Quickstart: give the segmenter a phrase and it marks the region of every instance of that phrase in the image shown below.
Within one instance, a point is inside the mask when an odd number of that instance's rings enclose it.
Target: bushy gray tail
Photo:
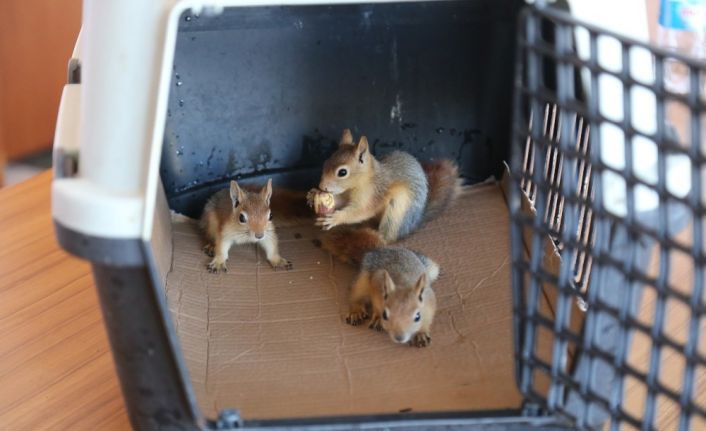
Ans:
[[[429,188],[427,203],[423,218],[423,223],[433,220],[446,210],[454,201],[461,191],[461,180],[458,173],[458,166],[453,162],[449,160],[441,160],[437,162],[424,164],[423,168],[426,174],[428,180]]]

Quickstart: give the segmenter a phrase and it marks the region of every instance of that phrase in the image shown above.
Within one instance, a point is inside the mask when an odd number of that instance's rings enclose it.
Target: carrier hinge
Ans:
[[[67,69],[67,84],[81,84],[81,64],[79,59],[75,58],[70,58]]]
[[[70,178],[76,175],[78,171],[78,152],[74,151],[69,152],[61,148],[55,148],[53,155],[54,178]]]
[[[220,412],[217,420],[215,424],[215,429],[227,431],[228,430],[234,430],[242,427],[242,419],[239,411],[234,409],[225,409]]]
[[[522,409],[522,416],[529,417],[537,417],[546,416],[546,412],[540,404],[531,402],[524,402]]]

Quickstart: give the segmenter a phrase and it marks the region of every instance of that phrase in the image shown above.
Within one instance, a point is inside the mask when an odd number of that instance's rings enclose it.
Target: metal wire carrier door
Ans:
[[[522,17],[519,31],[513,139],[511,211],[512,223],[514,316],[518,383],[528,402],[551,414],[561,415],[581,429],[706,429],[706,344],[704,338],[704,225],[702,120],[706,107],[702,89],[706,84],[703,64],[575,21],[566,13],[546,8],[527,8]],[[679,68],[688,76],[691,91],[684,95],[669,93],[663,85],[667,68]]]

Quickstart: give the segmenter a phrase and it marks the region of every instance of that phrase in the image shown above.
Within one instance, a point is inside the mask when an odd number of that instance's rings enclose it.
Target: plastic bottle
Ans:
[[[660,6],[658,34],[658,44],[662,47],[672,51],[681,53],[697,59],[706,59],[706,0],[660,0]],[[689,91],[689,83],[688,68],[682,63],[668,58],[665,62],[665,87],[672,92],[683,94]]]

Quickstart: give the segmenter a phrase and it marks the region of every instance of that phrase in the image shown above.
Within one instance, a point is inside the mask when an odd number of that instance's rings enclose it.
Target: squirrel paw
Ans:
[[[335,220],[335,216],[337,212],[335,212],[329,215],[318,217],[315,224],[323,228],[323,230],[329,230],[338,225],[339,223]]]
[[[311,188],[313,189],[309,190],[306,196],[307,204],[310,208],[314,206],[314,197],[321,191],[317,188]]]
[[[207,266],[207,270],[211,273],[217,273],[221,271],[223,272],[227,272],[227,268],[225,262],[217,262],[214,258],[214,260],[210,262]]]
[[[421,333],[422,332],[415,334],[415,335],[409,343],[411,346],[420,347],[418,348],[425,347],[431,344],[431,338],[430,334],[426,333]]]
[[[364,311],[359,311],[357,312],[350,312],[346,318],[346,323],[347,323],[353,326],[357,326],[361,324],[369,317],[367,313]]]
[[[277,258],[279,259],[273,259],[270,263],[274,270],[283,269],[288,271],[293,269],[293,264],[289,261],[288,260],[281,257]]]
[[[380,332],[383,330],[382,323],[380,316],[373,316],[370,322],[369,327],[369,328],[377,331]]]
[[[207,256],[212,257],[216,256],[215,255],[215,250],[213,245],[211,244],[207,244],[203,247],[203,251]]]

